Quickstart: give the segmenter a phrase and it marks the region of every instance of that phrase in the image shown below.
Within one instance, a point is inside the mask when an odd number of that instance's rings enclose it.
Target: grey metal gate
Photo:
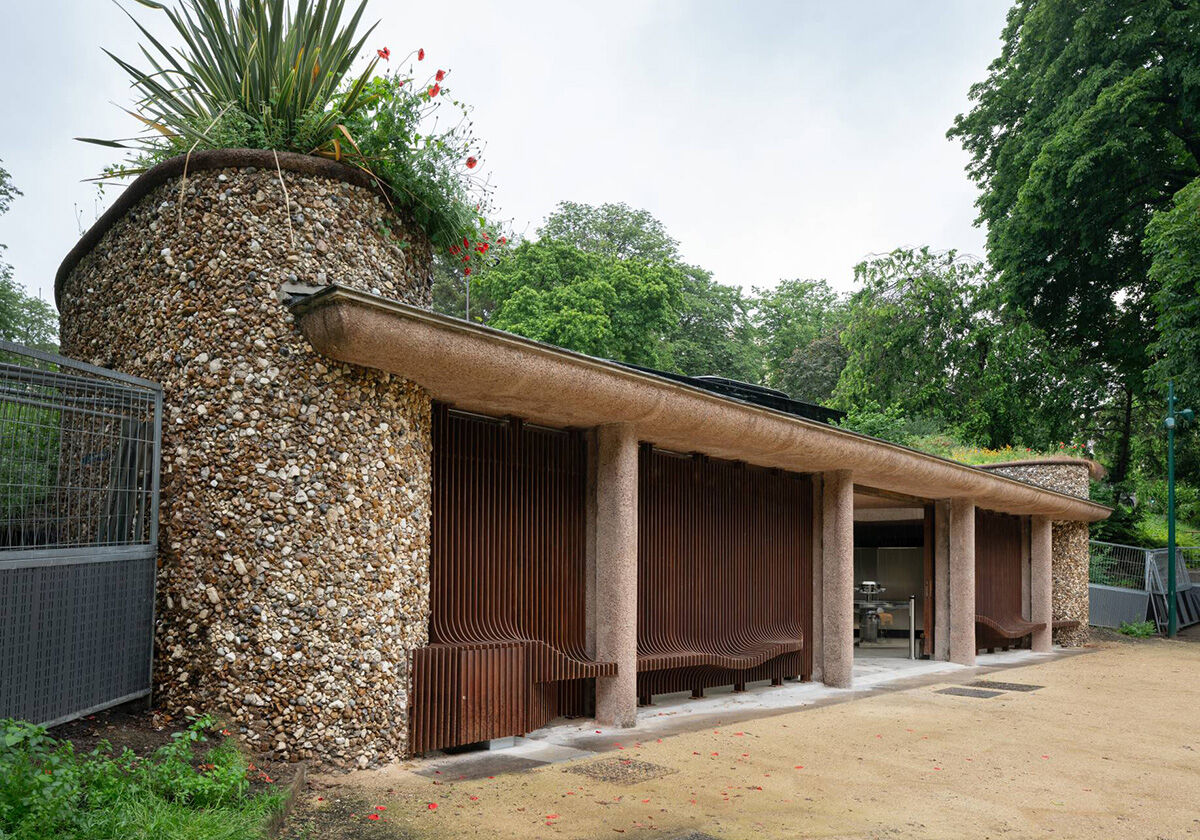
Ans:
[[[1092,541],[1089,545],[1089,595],[1090,625],[1118,628],[1122,622],[1154,621],[1160,632],[1166,632],[1168,617],[1166,580],[1168,572],[1167,549],[1153,549]],[[1200,551],[1192,548],[1179,548],[1176,556],[1178,626],[1182,628],[1200,622],[1200,587],[1193,584],[1189,566],[1194,558],[1200,557]]]
[[[51,725],[150,694],[152,659],[162,405],[162,391],[158,384],[0,340],[0,715]]]

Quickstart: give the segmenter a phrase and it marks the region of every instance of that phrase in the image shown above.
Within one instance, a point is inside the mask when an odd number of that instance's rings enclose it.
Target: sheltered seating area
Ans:
[[[521,734],[539,728],[555,717],[592,713],[595,678],[615,674],[615,663],[593,661],[587,650],[586,482],[587,444],[581,433],[532,426],[521,422],[460,413],[438,403],[433,413],[433,526],[432,530],[430,644],[413,652],[410,747],[417,752]]]
[[[693,455],[682,455],[641,445],[639,459],[637,692],[640,704],[651,704],[653,695],[688,690],[697,698],[709,687],[729,684],[742,691],[748,681],[768,679],[777,686],[784,678],[810,677],[812,654],[804,642],[811,629],[812,568],[812,485],[808,476]]]
[[[855,528],[880,534],[891,519],[916,533],[912,539],[879,538],[894,572],[923,655],[971,666],[980,648],[1003,647],[1030,634],[1035,652],[1051,649],[1053,522],[1095,522],[1109,509],[1077,496],[852,433],[782,399],[746,388],[716,391],[705,383],[596,359],[354,290],[330,287],[290,303],[301,330],[318,351],[338,361],[397,374],[434,398],[429,643],[413,652],[409,717],[413,753],[527,732],[560,715],[594,715],[600,726],[633,726],[642,705],[659,695],[803,677],[840,689],[853,687],[856,602]]]

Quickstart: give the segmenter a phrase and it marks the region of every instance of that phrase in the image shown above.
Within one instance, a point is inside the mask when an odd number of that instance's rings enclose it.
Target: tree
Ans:
[[[991,446],[1020,443],[1039,447],[1064,440],[1082,399],[1072,383],[1070,358],[1059,358],[1049,351],[1045,336],[996,294],[986,266],[976,259],[924,249],[903,249],[859,263],[854,274],[861,287],[851,297],[848,323],[841,337],[849,356],[836,388],[834,404],[849,411],[866,406],[882,407],[880,413],[927,420],[951,428],[968,441]]]
[[[669,355],[668,335],[674,325],[683,283],[683,272],[670,263],[655,264],[588,253],[566,243],[548,240],[524,242],[506,253],[471,285],[495,301],[495,308],[488,321],[491,326],[587,354],[650,366],[661,366]]]
[[[988,256],[1009,301],[1024,310],[1058,350],[1069,348],[1107,382],[1110,399],[1117,401],[1119,440],[1113,472],[1118,481],[1128,469],[1135,404],[1143,388],[1153,286],[1141,240],[1150,217],[1200,173],[1200,98],[1197,94],[1197,34],[1200,29],[1200,4],[1166,0],[1151,0],[1133,5],[1092,0],[1020,0],[1009,13],[1000,56],[990,65],[988,78],[972,87],[973,110],[957,117],[948,136],[959,139],[970,155],[969,175],[981,186],[979,223],[988,225]]]
[[[1200,179],[1196,179],[1177,194],[1170,209],[1156,214],[1147,227],[1146,250],[1151,260],[1150,277],[1157,290],[1155,298],[1158,339],[1152,349],[1157,357],[1153,370],[1154,380],[1161,384],[1174,379],[1180,394],[1194,401],[1200,394]]]
[[[715,281],[709,272],[694,266],[681,266],[683,278],[680,300],[676,322],[668,334],[669,354],[668,364],[671,369],[689,375],[712,374],[754,383],[761,381],[761,359],[755,339],[749,301],[738,287],[726,286]]]
[[[57,341],[57,315],[53,307],[39,298],[29,295],[13,277],[12,267],[0,259],[0,339],[11,341],[42,349],[55,349]],[[22,194],[13,184],[9,173],[0,164],[0,215],[5,214],[13,200]],[[7,247],[0,244],[0,257]]]
[[[763,350],[766,384],[789,392],[795,383],[807,381],[809,374],[804,371],[807,350],[824,337],[838,334],[844,326],[846,314],[846,300],[823,280],[785,279],[772,289],[755,289],[755,317]],[[818,364],[828,364],[828,358]]]
[[[567,201],[559,203],[538,231],[539,237],[568,243],[582,251],[616,259],[638,259],[651,263],[679,261],[678,242],[667,234],[662,223],[646,210],[630,208],[626,203],[608,203],[597,206]]]
[[[831,399],[849,356],[848,351],[842,340],[842,329],[837,329],[819,335],[806,346],[798,348],[780,367],[775,386],[797,399],[817,404],[824,404]]]
[[[678,242],[668,235],[663,224],[646,210],[631,208],[624,203],[593,205],[562,201],[538,231],[542,241],[555,241],[607,260],[620,260],[636,273],[651,269],[680,278],[679,294],[672,297],[673,317],[663,336],[665,347],[655,355],[657,366],[691,375],[714,374],[754,382],[761,381],[761,362],[755,341],[749,302],[739,288],[719,284],[706,269],[684,263],[678,252]]]

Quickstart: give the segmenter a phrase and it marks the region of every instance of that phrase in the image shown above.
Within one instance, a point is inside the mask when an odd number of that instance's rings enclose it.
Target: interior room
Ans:
[[[922,501],[855,487],[854,556],[854,617],[856,658],[926,658],[932,654],[933,613],[933,569],[932,558],[933,508]]]

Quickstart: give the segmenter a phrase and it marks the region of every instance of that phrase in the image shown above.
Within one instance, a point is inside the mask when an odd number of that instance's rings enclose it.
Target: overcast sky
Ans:
[[[973,226],[975,189],[963,171],[967,156],[944,136],[954,116],[968,106],[967,90],[996,55],[1008,0],[876,0],[872,2],[650,2],[473,2],[370,0],[367,17],[383,21],[368,42],[400,56],[420,46],[427,50],[423,69],[448,68],[453,94],[474,105],[476,135],[487,142],[484,163],[498,186],[496,203],[518,232],[532,232],[560,199],[591,203],[623,201],[650,210],[680,242],[683,255],[729,285],[769,286],[786,277],[820,277],[850,289],[853,265],[868,254],[921,243],[982,255],[984,233]],[[6,128],[0,136],[0,159],[24,194],[0,220],[0,239],[21,283],[50,299],[54,273],[68,250],[116,192],[98,200],[95,187],[81,182],[113,160],[114,151],[75,142],[73,136],[123,137],[132,134],[132,119],[117,108],[131,99],[126,80],[100,47],[136,59],[137,32],[109,0],[6,1],[0,40],[0,94]],[[121,1],[142,19],[154,20],[155,14],[129,0]]]

